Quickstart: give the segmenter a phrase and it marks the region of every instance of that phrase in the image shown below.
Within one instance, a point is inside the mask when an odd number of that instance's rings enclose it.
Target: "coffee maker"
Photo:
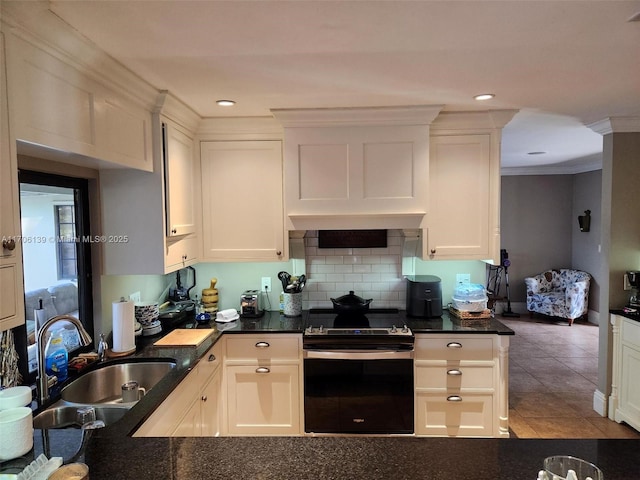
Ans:
[[[640,271],[627,271],[626,274],[628,281],[629,285],[631,286],[632,294],[629,300],[629,306],[635,308],[640,307]]]

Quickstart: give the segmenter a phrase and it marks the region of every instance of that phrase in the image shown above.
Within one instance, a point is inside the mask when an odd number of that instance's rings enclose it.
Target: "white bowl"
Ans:
[[[19,407],[0,411],[0,431],[3,433],[0,436],[0,461],[10,460],[26,454],[33,448],[33,416],[31,408],[27,407]]]
[[[28,406],[32,403],[32,392],[30,387],[26,386],[19,386],[17,387],[11,387],[6,389],[0,390],[0,411],[12,408]]]

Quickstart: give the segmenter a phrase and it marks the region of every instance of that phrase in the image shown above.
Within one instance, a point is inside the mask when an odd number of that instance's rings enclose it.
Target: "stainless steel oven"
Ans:
[[[323,434],[413,434],[414,426],[413,334],[401,321],[396,311],[372,312],[362,316],[348,318],[334,314],[315,316],[313,309],[308,318],[303,339],[304,357],[304,396],[305,432]]]

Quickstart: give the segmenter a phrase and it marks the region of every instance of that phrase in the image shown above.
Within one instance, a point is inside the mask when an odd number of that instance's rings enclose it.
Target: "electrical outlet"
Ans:
[[[129,296],[129,300],[135,302],[141,302],[141,294],[138,290],[137,292],[131,293]]]
[[[261,284],[261,291],[266,292],[271,292],[271,277],[262,277]]]
[[[456,283],[459,284],[470,283],[470,274],[456,274]]]

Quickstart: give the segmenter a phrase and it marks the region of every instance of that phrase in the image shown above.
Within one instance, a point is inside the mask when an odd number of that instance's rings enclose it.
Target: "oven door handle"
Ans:
[[[350,349],[346,350],[303,350],[303,358],[316,359],[359,360],[372,360],[395,359],[413,359],[413,350],[367,350]]]

